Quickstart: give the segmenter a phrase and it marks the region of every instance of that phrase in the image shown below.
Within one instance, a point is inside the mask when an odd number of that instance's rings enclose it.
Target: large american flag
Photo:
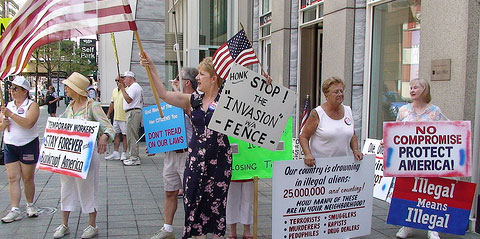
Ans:
[[[27,0],[12,20],[5,30],[0,41],[0,47],[1,51],[0,56],[0,80],[8,76],[21,73],[30,59],[32,52],[40,46],[53,42],[68,38],[89,35],[128,30],[138,30],[133,18],[131,8],[126,0]]]
[[[243,29],[235,35],[220,47],[214,54],[212,59],[214,67],[216,72],[221,78],[226,79],[231,67],[234,62],[239,64],[245,66],[259,62],[251,45]]]

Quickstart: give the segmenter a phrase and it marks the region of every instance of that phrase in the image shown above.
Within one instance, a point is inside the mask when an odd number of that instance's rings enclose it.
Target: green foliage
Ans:
[[[48,84],[50,84],[52,77],[56,77],[57,73],[61,77],[65,77],[74,72],[78,72],[86,76],[90,75],[98,70],[96,62],[91,62],[87,59],[80,57],[80,49],[75,41],[67,40],[56,42],[44,45],[36,49],[32,55],[33,59],[48,71]]]

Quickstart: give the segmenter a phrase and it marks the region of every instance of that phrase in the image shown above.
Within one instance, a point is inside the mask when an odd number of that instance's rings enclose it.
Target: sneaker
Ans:
[[[63,224],[62,224],[58,226],[55,231],[53,235],[53,237],[57,239],[60,238],[61,238],[70,233],[69,231],[69,227]]]
[[[120,160],[120,156],[118,152],[116,151],[115,151],[109,155],[104,158],[107,160]]]
[[[27,216],[31,218],[34,217],[38,217],[38,209],[33,205],[31,206],[27,206],[26,209]]]
[[[399,231],[397,232],[396,237],[399,238],[403,238],[401,239],[407,238],[411,236],[413,236],[414,233],[413,228],[407,227],[401,227]]]
[[[120,160],[122,160],[122,161],[127,159],[127,155],[126,152],[122,152],[121,155]]]
[[[440,239],[439,233],[435,231],[428,231],[428,239]]]
[[[124,160],[123,163],[126,166],[134,166],[139,165],[141,164],[140,159],[129,158],[131,159]]]
[[[4,217],[0,220],[4,223],[8,223],[16,221],[21,220],[23,217],[20,210],[16,209],[14,210],[10,210],[10,212]]]
[[[88,225],[87,228],[85,228],[83,233],[81,237],[82,239],[86,239],[96,237],[94,236],[98,235],[98,227],[93,228],[95,227]]]
[[[175,239],[174,233],[166,231],[164,227],[163,226],[160,230],[155,233],[153,237],[149,238],[152,239]]]

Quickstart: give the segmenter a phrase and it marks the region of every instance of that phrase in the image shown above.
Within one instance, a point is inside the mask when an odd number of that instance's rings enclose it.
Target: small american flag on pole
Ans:
[[[128,30],[136,31],[137,27],[133,18],[131,8],[126,0],[27,0],[11,21],[0,39],[0,80],[8,76],[21,73],[27,64],[33,51],[40,46],[67,38]]]
[[[219,49],[215,53],[212,59],[214,67],[216,72],[222,79],[226,79],[233,63],[237,63],[243,66],[245,66],[256,63],[260,63],[243,29],[235,35],[225,43],[221,45]]]
[[[301,118],[300,131],[301,132],[307,121],[307,119],[309,115],[309,110],[310,106],[309,99],[309,95],[307,95],[307,96],[304,108],[303,113]]]

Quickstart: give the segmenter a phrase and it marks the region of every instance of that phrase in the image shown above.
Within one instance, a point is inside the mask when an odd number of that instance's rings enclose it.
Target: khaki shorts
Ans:
[[[188,152],[178,153],[171,151],[172,152],[167,152],[164,161],[163,175],[164,187],[164,191],[176,191],[183,188],[183,177],[185,168],[185,164],[188,156]]]
[[[126,135],[126,122],[124,121],[118,121],[114,120],[113,125],[114,130],[116,134],[120,134],[121,133],[122,135]]]

